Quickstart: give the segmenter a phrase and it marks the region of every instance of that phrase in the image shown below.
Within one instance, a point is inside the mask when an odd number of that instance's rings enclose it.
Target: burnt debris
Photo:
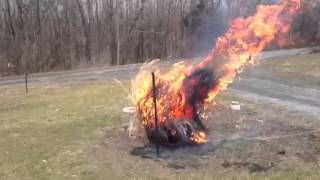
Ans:
[[[157,113],[157,91],[155,82],[155,75],[156,74],[152,73],[153,83],[153,93],[155,126],[154,128],[146,127],[146,131],[149,141],[157,146],[157,153],[159,152],[158,148],[159,145],[170,146],[176,146],[193,145],[198,144],[195,136],[198,136],[198,132],[206,132],[207,130],[201,119],[199,115],[200,111],[198,108],[203,106],[205,100],[208,96],[209,91],[217,84],[214,74],[212,71],[202,69],[194,72],[189,77],[185,79],[183,86],[184,87],[183,92],[186,98],[185,108],[185,118],[177,119],[173,119],[166,122],[159,127]]]

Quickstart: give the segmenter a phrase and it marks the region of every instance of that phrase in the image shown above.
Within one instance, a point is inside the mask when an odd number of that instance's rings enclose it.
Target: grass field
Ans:
[[[95,133],[99,133],[99,128],[110,127],[116,127],[121,125],[120,110],[127,104],[127,100],[119,86],[113,83],[88,85],[85,84],[77,85],[37,86],[32,87],[30,95],[26,95],[21,91],[19,87],[1,89],[0,102],[0,148],[0,179],[67,179],[73,177],[90,175],[90,168],[86,158],[85,149],[95,145]]]
[[[318,53],[313,53],[315,54],[310,54],[306,55],[283,57],[275,58],[274,60],[266,61],[264,62],[262,67],[267,70],[271,72],[277,72],[291,74],[309,76],[319,78],[320,76],[320,54]]]
[[[190,164],[184,168],[171,168],[166,160],[146,159],[129,154],[136,144],[128,139],[123,127],[127,120],[126,115],[121,113],[122,108],[131,105],[128,99],[128,93],[115,82],[97,82],[93,83],[69,84],[52,84],[48,85],[42,84],[31,85],[30,93],[26,95],[22,86],[0,87],[0,180],[64,180],[77,179],[81,180],[106,179],[208,179],[320,179],[320,150],[318,156],[319,166],[293,158],[283,159],[277,167],[261,173],[253,173],[241,168],[226,168],[222,166],[226,158],[211,157],[207,159],[194,161],[195,165]],[[296,57],[289,60],[272,61],[272,67],[276,66],[278,71],[293,72],[319,77],[318,63],[310,65],[306,62],[300,62]],[[232,99],[238,98],[228,92],[219,97],[219,104],[226,107]],[[247,107],[267,109],[271,112],[276,112],[271,105],[261,105],[243,101]],[[278,117],[291,117],[281,110],[282,114]],[[123,86],[128,87],[130,82],[125,82]],[[304,71],[310,67],[310,71]],[[316,154],[311,158],[317,158]],[[310,60],[312,64],[315,60]]]

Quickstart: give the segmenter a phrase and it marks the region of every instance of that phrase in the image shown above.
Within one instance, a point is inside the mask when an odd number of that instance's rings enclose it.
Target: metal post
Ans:
[[[156,132],[157,132],[156,134],[160,133],[159,132],[158,120],[157,109],[157,98],[156,85],[155,74],[156,73],[152,72],[152,76],[153,90],[153,95],[154,111],[155,114],[154,115],[155,120]],[[160,156],[160,152],[159,147],[160,149],[158,142],[156,145],[156,152],[158,157]]]
[[[25,75],[25,84],[26,94],[28,94],[28,72],[26,72]]]

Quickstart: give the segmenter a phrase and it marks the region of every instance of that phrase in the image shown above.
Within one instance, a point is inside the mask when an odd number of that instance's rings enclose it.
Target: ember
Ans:
[[[273,43],[277,43],[281,46],[287,44],[286,37],[295,16],[300,12],[300,8],[303,2],[302,0],[282,0],[278,5],[264,5],[258,6],[256,14],[247,18],[238,18],[233,21],[224,36],[218,38],[214,48],[202,62],[194,66],[181,62],[176,64],[168,71],[164,72],[158,69],[156,73],[157,105],[159,125],[159,130],[155,136],[154,107],[153,103],[152,80],[150,73],[150,69],[154,66],[154,62],[143,66],[133,83],[133,97],[137,112],[139,118],[146,129],[150,142],[154,142],[155,139],[163,144],[169,145],[184,144],[203,144],[207,142],[207,130],[202,122],[205,118],[208,106],[213,104],[215,97],[229,85],[238,73],[242,71],[244,67],[256,63],[256,58],[260,52]]]

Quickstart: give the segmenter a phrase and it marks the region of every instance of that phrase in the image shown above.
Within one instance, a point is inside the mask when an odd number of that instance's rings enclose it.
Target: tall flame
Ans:
[[[256,63],[257,55],[272,43],[277,43],[280,45],[286,44],[286,38],[295,17],[300,11],[303,0],[282,0],[279,4],[273,5],[261,5],[257,7],[257,11],[253,16],[246,18],[238,18],[232,21],[230,26],[226,33],[217,39],[215,47],[202,62],[194,66],[181,62],[176,64],[168,71],[156,70],[156,79],[158,99],[157,106],[158,106],[159,124],[160,128],[166,127],[168,122],[182,120],[195,121],[201,129],[202,124],[199,115],[199,111],[203,111],[206,107],[214,102],[215,97],[231,83],[238,73],[242,71],[244,67]],[[150,71],[155,64],[151,63],[143,66],[132,84],[134,101],[139,118],[145,127],[150,129],[154,128],[154,114],[152,96],[152,85]],[[205,143],[203,130],[190,137],[191,141],[198,143]]]

